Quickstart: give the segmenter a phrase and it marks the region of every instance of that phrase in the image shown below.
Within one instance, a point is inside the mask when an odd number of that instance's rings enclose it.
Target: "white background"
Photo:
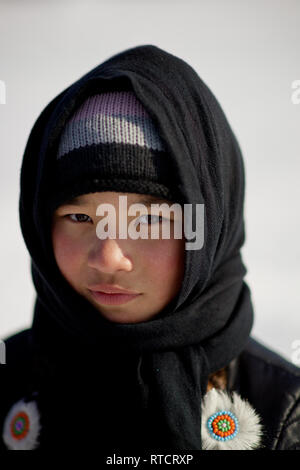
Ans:
[[[296,0],[194,0],[136,0],[26,1],[0,0],[0,79],[6,83],[6,104],[0,104],[0,163],[1,255],[0,272],[1,298],[0,339],[30,325],[35,295],[30,273],[29,259],[19,226],[18,207],[20,168],[24,149],[31,128],[39,114],[53,97],[91,69],[112,55],[130,47],[145,44],[152,44],[182,58],[193,67],[218,98],[239,141],[244,155],[246,170],[246,192],[245,213],[247,238],[243,253],[248,272],[246,278],[251,289],[255,312],[254,336],[292,361],[292,342],[300,339],[299,293],[300,289],[299,263],[300,139],[300,104],[292,104],[292,82],[300,79],[300,2]]]

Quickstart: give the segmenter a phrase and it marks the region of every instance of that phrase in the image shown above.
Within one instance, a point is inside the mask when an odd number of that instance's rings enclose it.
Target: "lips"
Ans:
[[[90,290],[91,294],[96,301],[101,304],[106,305],[118,305],[126,303],[134,299],[140,295],[141,294],[129,294],[111,293],[107,293],[94,291]]]
[[[133,291],[126,290],[118,286],[105,284],[97,284],[99,285],[90,286],[89,289],[93,297],[98,303],[106,305],[118,305],[126,303],[132,300],[141,294]]]
[[[95,285],[89,286],[89,290],[96,292],[100,292],[108,294],[121,294],[138,295],[139,293],[135,291],[125,289],[121,287],[116,285],[104,284],[99,284]]]

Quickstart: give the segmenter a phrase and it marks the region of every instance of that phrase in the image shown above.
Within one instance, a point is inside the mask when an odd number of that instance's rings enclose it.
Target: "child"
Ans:
[[[3,449],[48,449],[95,448],[106,452],[133,449],[145,450],[260,449],[300,449],[300,370],[250,338],[253,316],[250,291],[244,280],[246,271],[240,253],[245,234],[243,216],[244,182],[243,161],[237,141],[215,97],[187,63],[155,46],[146,45],[124,51],[95,68],[61,93],[42,112],[33,128],[25,152],[21,172],[20,217],[22,232],[31,257],[32,278],[37,293],[32,328],[6,339],[7,365],[1,366],[2,380],[0,411]],[[168,237],[163,236],[164,226],[171,230]],[[163,204],[161,213],[155,204]],[[176,237],[175,228],[183,232]],[[159,236],[152,236],[156,227]]]

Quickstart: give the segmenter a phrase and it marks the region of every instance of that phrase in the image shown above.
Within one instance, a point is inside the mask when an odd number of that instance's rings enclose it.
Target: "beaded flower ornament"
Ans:
[[[22,399],[13,405],[6,417],[3,429],[3,440],[9,450],[34,450],[38,445],[38,438],[40,431],[40,417],[36,402],[32,401],[26,402]]]
[[[261,442],[262,430],[262,426],[258,415],[253,408],[247,401],[242,399],[236,392],[233,392],[232,397],[224,391],[220,391],[213,388],[204,396],[202,407],[202,448],[205,450],[252,450],[258,448]]]

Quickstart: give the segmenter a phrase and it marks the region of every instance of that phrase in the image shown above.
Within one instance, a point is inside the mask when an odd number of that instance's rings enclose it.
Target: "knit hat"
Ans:
[[[60,138],[55,169],[55,193],[52,198],[52,210],[65,201],[81,194],[102,191],[113,191],[150,194],[175,201],[175,188],[169,175],[172,175],[171,162],[163,142],[153,121],[148,113],[132,91],[116,91],[93,95],[83,102],[66,124]]]

